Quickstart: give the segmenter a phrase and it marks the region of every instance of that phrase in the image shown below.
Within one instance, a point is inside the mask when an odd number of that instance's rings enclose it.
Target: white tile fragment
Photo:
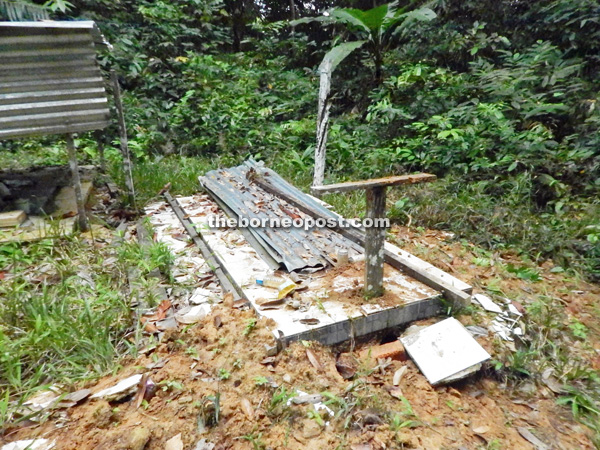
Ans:
[[[415,333],[404,337],[400,339],[408,353],[432,385],[438,384],[446,379],[481,363],[491,357],[470,334],[460,322],[453,318],[448,318]]]
[[[477,301],[486,311],[497,313],[499,314],[503,312],[501,307],[492,301],[488,296],[481,294],[473,294],[473,299]]]

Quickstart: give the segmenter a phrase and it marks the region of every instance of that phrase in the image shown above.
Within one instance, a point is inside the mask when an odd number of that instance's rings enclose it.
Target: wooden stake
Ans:
[[[365,256],[365,283],[364,294],[367,299],[382,296],[384,291],[383,282],[383,266],[386,255],[384,246],[386,231],[384,227],[374,225],[381,225],[385,218],[386,192],[386,187],[404,184],[412,184],[429,181],[436,179],[435,175],[427,174],[396,176],[352,182],[348,182],[322,186],[314,186],[310,189],[313,193],[338,192],[344,192],[362,189],[366,191],[367,213],[366,217],[373,220],[372,226],[367,227],[364,240]]]
[[[127,131],[124,116],[118,79],[115,71],[111,69],[111,78],[113,85],[113,94],[118,117],[121,151],[123,158],[123,167],[126,185],[128,190],[128,200],[134,209],[136,209],[135,202],[135,194],[132,173],[132,167],[129,149],[128,146]]]
[[[78,212],[78,227],[80,231],[89,231],[89,225],[85,210],[85,205],[82,192],[78,166],[75,143],[74,144],[73,135],[69,133],[66,136],[66,140],[69,159],[69,163],[72,176],[72,181],[75,194]]]
[[[382,296],[384,292],[383,281],[384,259],[384,245],[386,232],[386,228],[381,226],[375,227],[381,219],[385,219],[386,193],[386,187],[375,187],[366,189],[366,204],[367,206],[366,217],[373,220],[373,226],[366,228],[365,245],[365,274],[364,295],[366,299]]]
[[[313,181],[313,186],[322,186],[324,181],[324,176],[326,156],[326,146],[328,134],[328,127],[330,107],[331,105],[329,96],[331,84],[331,61],[324,61],[320,68],[320,84],[318,104],[317,129],[315,156],[315,163]]]

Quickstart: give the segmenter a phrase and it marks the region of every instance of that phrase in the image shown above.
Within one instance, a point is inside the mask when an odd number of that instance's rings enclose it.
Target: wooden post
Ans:
[[[132,167],[127,137],[127,131],[124,117],[123,108],[121,100],[120,89],[117,76],[115,71],[111,69],[111,78],[113,86],[113,94],[118,116],[121,152],[123,157],[123,167],[126,185],[128,190],[128,201],[135,210],[135,194],[132,173]]]
[[[85,210],[85,204],[82,192],[75,144],[73,139],[73,135],[70,133],[66,135],[66,140],[69,159],[69,163],[72,176],[72,182],[75,194],[78,212],[78,227],[80,231],[88,231],[89,226]]]
[[[432,181],[436,179],[435,175],[427,174],[416,174],[342,183],[323,186],[313,186],[311,189],[313,193],[338,192],[344,192],[362,189],[366,190],[367,210],[367,218],[374,220],[372,226],[367,227],[364,240],[365,256],[365,277],[364,294],[367,299],[382,296],[384,291],[383,280],[383,267],[385,256],[385,248],[384,248],[386,229],[380,226],[375,228],[375,224],[381,225],[380,221],[385,218],[386,194],[386,187]]]
[[[323,186],[326,156],[326,146],[328,134],[328,127],[330,108],[331,105],[329,96],[330,92],[332,69],[332,63],[328,60],[324,60],[320,67],[320,84],[318,104],[317,129],[315,155],[315,161],[313,181],[313,186]]]
[[[470,302],[471,286],[464,290],[454,284],[453,277],[446,279],[439,274],[443,271],[431,271],[432,266],[416,257],[406,253],[397,253],[386,249],[384,244],[384,262],[402,271],[428,286],[441,292],[448,301],[452,302],[457,309],[467,306]],[[252,180],[264,190],[283,199],[314,219],[322,219],[339,218],[337,214],[332,212],[326,213],[317,209],[311,204],[301,200],[292,193],[279,189],[271,176],[264,177],[260,176]],[[365,244],[365,237],[363,233],[357,230],[347,228],[333,227],[333,230],[364,248]],[[428,181],[422,178],[411,177],[413,182]],[[436,178],[432,174],[430,181]],[[271,175],[267,171],[264,175]]]
[[[373,225],[366,228],[365,245],[365,272],[364,295],[366,299],[383,296],[384,291],[383,281],[384,261],[384,245],[386,233],[386,228],[381,226],[374,226],[380,224],[381,219],[385,219],[386,193],[386,186],[366,189],[366,194],[367,218],[373,220]]]

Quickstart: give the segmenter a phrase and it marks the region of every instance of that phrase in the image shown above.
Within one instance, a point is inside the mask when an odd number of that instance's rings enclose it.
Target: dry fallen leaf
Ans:
[[[244,398],[241,401],[241,406],[244,413],[250,421],[254,418],[254,410],[251,403],[248,399]]]
[[[138,389],[133,403],[135,409],[138,409],[141,405],[145,395],[146,387],[146,383],[148,379],[148,374],[143,374],[138,384]]]
[[[403,397],[402,389],[396,386],[385,386],[384,389],[393,397],[397,399],[402,399]]]
[[[315,318],[303,318],[305,319],[300,319],[299,322],[306,325],[315,325],[319,323],[319,319]]]
[[[183,450],[184,447],[182,442],[181,433],[180,433],[167,441],[165,445],[165,450]]]
[[[310,362],[318,371],[322,371],[323,367],[316,356],[312,350],[307,348],[306,351],[307,356]]]
[[[349,354],[341,354],[336,362],[336,368],[339,373],[344,379],[348,379],[352,378],[355,374],[357,369],[357,364],[353,357]]]
[[[490,427],[486,426],[481,426],[473,428],[473,432],[477,434],[484,434],[490,431]]]
[[[407,370],[407,366],[403,366],[397,370],[394,374],[393,379],[393,383],[394,387],[399,385],[402,378],[406,372]]]

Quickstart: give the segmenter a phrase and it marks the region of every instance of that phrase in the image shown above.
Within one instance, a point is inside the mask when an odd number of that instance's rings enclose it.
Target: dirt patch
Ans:
[[[412,362],[391,361],[387,367],[374,370],[365,367],[358,355],[360,347],[345,357],[356,358],[358,371],[352,380],[344,380],[336,369],[336,355],[333,349],[314,343],[295,343],[274,357],[266,357],[264,344],[270,342],[271,334],[269,321],[261,320],[248,332],[254,313],[223,306],[215,307],[213,314],[185,331],[171,333],[163,342],[127,364],[117,375],[106,377],[90,388],[95,392],[135,373],[147,373],[158,388],[155,397],[136,410],[130,397],[114,404],[99,400],[89,400],[35,428],[18,430],[9,436],[11,440],[36,436],[54,439],[58,449],[131,449],[133,439],[150,431],[146,449],[163,449],[167,440],[181,432],[185,449],[192,449],[200,439],[205,438],[219,449],[272,448],[304,449],[309,448],[366,448],[379,449],[403,446],[407,448],[474,448],[490,446],[495,442],[503,448],[528,449],[533,447],[517,432],[517,426],[532,429],[538,438],[561,448],[592,448],[585,429],[568,418],[564,410],[556,406],[552,394],[536,392],[535,397],[508,391],[505,385],[482,374],[452,386],[432,388]],[[325,393],[323,399],[336,415],[332,417],[316,410],[312,404],[288,404],[289,394],[297,390],[310,394]],[[388,394],[394,372],[403,365],[408,367],[400,385],[404,401]],[[307,349],[318,359],[319,369],[308,359]],[[218,398],[218,421],[214,416],[214,398]],[[485,339],[480,342],[489,350],[494,344]],[[158,362],[165,362],[163,367],[147,369]]]

